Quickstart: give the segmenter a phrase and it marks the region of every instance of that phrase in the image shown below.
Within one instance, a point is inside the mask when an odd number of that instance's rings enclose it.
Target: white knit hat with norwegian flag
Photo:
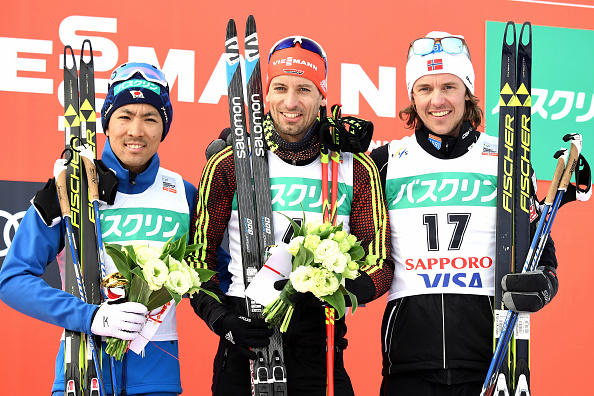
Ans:
[[[406,69],[406,81],[409,98],[410,99],[413,86],[418,79],[426,75],[446,73],[455,75],[461,79],[473,95],[474,93],[474,84],[475,76],[472,64],[468,54],[464,52],[459,54],[450,54],[442,51],[437,53],[433,53],[426,55],[411,55],[407,62]],[[426,37],[435,38],[441,38],[451,36],[465,38],[460,35],[452,35],[446,32],[436,31],[432,31],[426,35]]]

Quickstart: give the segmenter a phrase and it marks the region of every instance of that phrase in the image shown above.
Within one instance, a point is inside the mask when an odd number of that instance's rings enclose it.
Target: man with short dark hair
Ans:
[[[125,245],[137,242],[160,248],[172,237],[178,239],[189,231],[190,214],[195,206],[197,189],[177,174],[161,167],[157,151],[170,129],[172,113],[168,84],[164,74],[154,66],[144,63],[127,63],[117,68],[111,75],[107,96],[101,112],[103,128],[107,137],[101,160],[117,177],[119,184],[113,205],[102,203],[100,207],[103,241]],[[143,304],[132,302],[113,303],[109,301],[99,305],[88,304],[63,290],[54,289],[38,277],[46,271],[46,266],[57,257],[61,273],[64,269],[65,223],[50,227],[46,225],[31,206],[23,218],[0,272],[0,297],[6,304],[27,315],[73,331],[132,340],[138,337],[150,314]],[[118,394],[168,396],[182,394],[179,360],[175,308],[174,304],[144,349],[144,357],[134,353],[125,353],[123,361],[116,361],[115,371]],[[54,396],[64,395],[64,341],[62,341],[56,363],[56,375],[52,390]],[[106,394],[113,394],[108,360],[104,353],[103,374]],[[108,255],[104,256],[107,274],[118,271]],[[155,227],[159,218],[167,218],[167,227]]]
[[[270,53],[267,75],[267,100],[271,108],[263,121],[271,188],[283,195],[275,195],[273,210],[275,240],[280,241],[293,232],[290,223],[283,215],[293,218],[303,218],[302,207],[308,222],[322,220],[321,189],[322,166],[320,161],[321,139],[318,129],[318,113],[326,104],[326,54],[317,43],[305,37],[293,36],[281,40],[274,45]],[[192,243],[206,243],[196,256],[198,266],[214,269],[216,264],[215,252],[222,240],[225,229],[229,230],[231,284],[226,294],[222,293],[215,279],[202,285],[220,296],[221,304],[203,292],[192,298],[195,311],[221,339],[214,364],[213,395],[250,395],[250,360],[257,356],[248,348],[267,346],[272,332],[263,320],[246,317],[238,211],[235,203],[236,189],[232,147],[227,147],[210,158],[203,171],[192,231]],[[345,230],[357,237],[367,252],[378,257],[374,262],[362,268],[356,280],[347,280],[346,287],[356,294],[360,303],[369,302],[387,292],[393,271],[388,242],[388,222],[377,170],[369,157],[364,154],[341,153],[341,162],[338,172],[338,223],[342,222]],[[296,303],[288,330],[283,335],[288,395],[326,396],[326,339],[324,310],[321,300],[310,294]],[[343,364],[343,351],[347,346],[345,321],[342,317],[335,325],[334,387],[336,395],[353,395],[352,385]],[[300,197],[299,192],[290,192],[293,185],[313,186],[307,191],[315,191],[312,196]]]

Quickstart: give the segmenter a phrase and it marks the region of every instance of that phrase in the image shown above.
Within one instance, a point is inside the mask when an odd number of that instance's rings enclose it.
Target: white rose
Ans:
[[[305,266],[299,266],[292,272],[289,277],[294,289],[299,292],[304,293],[313,290],[313,267]]]
[[[181,271],[170,271],[167,281],[165,283],[165,287],[169,290],[180,295],[186,294],[192,285],[191,279],[185,274]]]
[[[314,261],[318,263],[322,263],[326,258],[331,257],[340,251],[338,243],[332,240],[326,239],[321,242],[318,246],[314,252]]]
[[[330,271],[332,271],[338,274],[342,274],[347,267],[347,258],[343,254],[339,252],[332,256],[325,259],[322,264],[323,267]]]
[[[186,267],[191,281],[191,286],[189,291],[188,292],[190,295],[196,292],[198,292],[198,287],[200,287],[202,283],[199,276],[198,272],[193,268],[186,263],[185,260],[182,260],[182,266]]]
[[[169,271],[167,265],[162,261],[157,258],[150,258],[145,264],[142,271],[147,282],[151,290],[159,290],[165,282],[167,280]]]
[[[336,277],[333,273],[324,268],[315,268],[313,278],[313,288],[312,293],[319,298],[320,297],[331,295],[338,289],[339,285],[338,279]]]
[[[185,261],[183,259],[181,262],[175,259],[171,256],[169,256],[169,270],[170,272],[175,271],[181,271],[186,277],[191,278],[191,269]]]

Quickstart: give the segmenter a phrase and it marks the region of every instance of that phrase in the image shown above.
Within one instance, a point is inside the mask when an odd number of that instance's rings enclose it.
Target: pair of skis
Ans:
[[[245,66],[247,81],[247,90],[251,144],[248,140],[245,111],[242,74],[237,30],[233,18],[228,22],[225,41],[227,81],[230,121],[232,136],[236,186],[239,217],[242,259],[246,289],[264,263],[265,249],[274,244],[274,236],[267,153],[262,123],[264,112],[258,40],[254,16],[250,15],[247,20],[245,35]],[[284,362],[282,337],[279,329],[275,328],[268,347],[253,349],[258,357],[256,361],[250,361],[252,384],[252,395],[263,396],[287,396],[286,372]],[[262,318],[263,307],[246,296],[247,313],[249,317]]]
[[[96,171],[92,160],[96,158],[96,125],[93,53],[90,40],[83,41],[80,58],[80,77],[76,65],[76,61],[72,47],[66,46],[64,50],[64,80],[65,152],[70,152],[70,158],[66,164],[66,169],[56,180],[57,188],[59,192],[61,208],[67,229],[67,236],[65,254],[65,290],[91,304],[99,304],[101,300],[101,273],[100,268],[104,268],[99,248],[102,248],[98,212],[98,191]],[[65,396],[96,396],[105,393],[101,373],[101,341],[98,337],[90,336],[65,329]],[[81,156],[78,148],[73,146],[87,146],[87,157]],[[85,48],[88,44],[89,61],[85,61]]]
[[[549,206],[545,206],[537,232],[531,242],[530,235],[531,216],[537,215],[530,209],[536,206],[531,189],[531,80],[532,58],[532,28],[529,22],[524,22],[517,42],[515,22],[508,22],[505,29],[502,48],[500,97],[497,203],[497,214],[494,319],[494,356],[480,395],[503,395],[530,396],[530,372],[529,361],[530,317],[528,313],[516,314],[505,309],[501,284],[503,277],[510,273],[519,273],[535,269],[548,236],[554,215],[549,214]],[[580,151],[574,159],[570,154],[569,166],[561,168],[560,173],[567,168],[566,185],[558,187],[566,189],[574,167]],[[554,192],[550,192],[554,197],[547,197],[548,201],[556,200]],[[556,191],[555,180],[551,187],[551,191]]]
[[[531,131],[530,127],[531,107],[531,95],[532,29],[529,22],[524,23],[517,43],[515,22],[508,22],[505,29],[502,50],[499,131],[496,250],[494,314],[494,346],[498,343],[502,326],[507,313],[503,303],[502,278],[509,273],[518,272],[527,254],[530,243],[530,214],[531,200],[530,187],[531,181],[530,176],[531,166],[530,161]],[[503,366],[495,387],[497,394],[509,395],[516,386],[528,389],[529,379],[528,333],[515,338],[513,344],[518,350],[510,351],[506,347],[500,360],[507,362]],[[529,329],[529,316],[522,315],[523,328]]]

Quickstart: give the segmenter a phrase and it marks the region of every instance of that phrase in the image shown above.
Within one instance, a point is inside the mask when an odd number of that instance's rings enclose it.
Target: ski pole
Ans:
[[[328,159],[328,150],[322,150],[322,199],[324,206],[324,222],[330,222],[334,225],[336,225],[338,211],[337,210],[338,182],[338,166],[340,163],[340,152],[331,150],[330,155],[331,163]],[[334,308],[327,306],[323,308],[326,318],[326,368],[328,386],[326,396],[334,396],[334,325],[335,315]],[[330,162],[332,177],[332,184],[330,197],[328,197],[328,163]],[[341,114],[340,105],[334,105],[332,108],[332,118],[339,119]],[[335,145],[339,136],[335,132],[334,128],[330,128]]]
[[[547,228],[544,232],[544,236],[540,242],[533,261],[529,270],[534,270],[542,254],[543,249],[550,232],[551,227],[564,194],[566,192],[572,176],[577,166],[582,147],[582,135],[573,133],[565,135],[563,139],[567,141],[571,140],[571,147],[566,167],[560,182],[556,198],[547,223]]]
[[[333,337],[334,333],[334,310],[330,307],[326,306],[324,310],[326,319],[326,339],[327,343],[326,347],[327,369],[327,396],[332,396],[334,391],[333,386],[333,347],[334,341]],[[330,220],[331,205],[329,200],[328,173],[329,156],[327,148],[322,147],[321,154],[322,184],[323,219],[324,223]]]
[[[563,152],[558,159],[557,166],[545,202],[545,206],[525,262],[522,273],[534,270],[540,259],[545,244],[549,236],[551,227],[563,196],[568,186],[580,154],[582,143],[581,135],[577,134],[569,134],[564,137],[565,141],[572,140],[572,144],[568,160],[567,158],[567,150],[562,148]],[[481,391],[481,395],[490,394],[491,389],[495,382],[503,360],[504,355],[503,351],[506,350],[517,321],[518,313],[510,310],[507,314],[483,387]]]
[[[85,290],[82,284],[82,277],[80,265],[78,258],[77,248],[74,240],[71,221],[70,205],[67,192],[66,183],[66,165],[67,161],[63,158],[56,161],[54,168],[54,173],[56,180],[56,187],[62,215],[65,223],[68,242],[71,251],[77,283],[81,300],[87,302]],[[96,352],[92,334],[88,339],[92,348],[93,359],[99,382],[101,395],[105,396],[103,380],[101,372],[100,362]]]
[[[540,242],[544,238],[543,229],[546,229],[549,223],[547,216],[552,205],[554,206],[560,199],[558,191],[560,180],[566,167],[567,159],[566,149],[565,152],[558,160],[557,166],[545,202],[545,206],[535,234],[529,250],[523,270],[524,273],[530,267],[535,247],[540,246]],[[495,383],[505,355],[504,351],[506,350],[514,330],[518,315],[516,312],[508,311],[487,375],[480,395],[490,394],[491,388]],[[553,201],[552,197],[555,197],[554,203]]]
[[[514,329],[517,319],[517,313],[512,311],[508,311],[505,321],[503,325],[487,375],[480,395],[490,394],[491,387],[494,385],[505,355],[504,351],[507,350],[507,346],[511,338],[512,331],[509,329]],[[541,236],[544,224],[546,223],[547,215],[552,204],[552,198],[557,192],[560,180],[566,165],[567,154],[565,153],[558,161],[554,176],[545,201],[545,206],[535,234],[529,250],[523,272],[525,272],[536,245]]]

